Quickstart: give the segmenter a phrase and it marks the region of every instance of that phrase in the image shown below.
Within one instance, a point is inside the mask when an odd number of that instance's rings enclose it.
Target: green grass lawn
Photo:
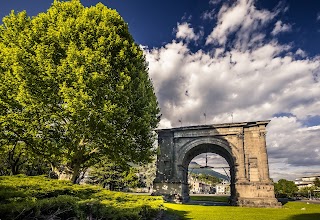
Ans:
[[[192,196],[191,194],[190,198],[191,200],[196,201],[205,201],[220,202],[226,202],[227,204],[229,197],[230,196]]]
[[[179,204],[165,203],[164,205],[169,213],[177,215],[184,219],[207,220],[320,220],[320,204],[310,204],[299,202],[289,202],[282,207],[284,208],[251,208],[243,207],[221,206],[207,206],[195,205]]]

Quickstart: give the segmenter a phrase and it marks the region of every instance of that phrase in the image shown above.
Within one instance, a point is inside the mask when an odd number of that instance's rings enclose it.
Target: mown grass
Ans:
[[[289,202],[282,207],[284,208],[251,208],[243,207],[221,206],[207,206],[195,205],[179,204],[165,203],[164,205],[168,212],[178,216],[185,220],[189,219],[200,220],[212,220],[216,219],[221,220],[320,220],[320,204],[310,204],[299,202]]]
[[[219,202],[223,202],[227,203],[229,198],[229,196],[190,196],[190,199],[194,201],[206,201]]]
[[[49,179],[43,176],[28,177],[23,175],[7,176],[0,177],[0,220],[13,219],[17,220],[22,219],[95,219],[150,219],[156,216],[159,211],[163,208],[163,201],[161,197],[156,197],[135,195],[118,192],[109,191],[97,186],[87,185],[74,185],[67,181],[55,180]]]

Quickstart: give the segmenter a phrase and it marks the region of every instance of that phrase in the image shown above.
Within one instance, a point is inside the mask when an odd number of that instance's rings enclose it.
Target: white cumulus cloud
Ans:
[[[179,39],[184,39],[188,41],[193,40],[193,41],[197,41],[200,37],[200,35],[199,34],[195,34],[194,30],[191,26],[190,28],[190,24],[185,22],[186,23],[179,24],[178,22],[177,27],[176,38]]]
[[[226,4],[222,6],[219,12],[218,16],[218,20],[216,25],[206,40],[206,44],[215,44],[224,45],[227,40],[229,35],[236,33],[236,40],[243,44],[248,44],[251,38],[255,37],[255,31],[264,27],[264,25],[274,18],[274,16],[279,12],[272,12],[265,10],[257,10],[254,5],[254,0],[238,0],[230,7]]]

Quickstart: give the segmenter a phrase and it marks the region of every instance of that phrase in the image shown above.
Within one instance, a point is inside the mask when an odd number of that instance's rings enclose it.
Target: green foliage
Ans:
[[[135,168],[131,167],[127,164],[117,163],[107,159],[103,159],[89,170],[89,174],[88,183],[95,184],[100,184],[103,188],[107,188],[111,190],[122,190],[125,188],[134,188],[139,186],[139,179],[137,175],[137,171]]]
[[[139,173],[140,188],[141,187],[145,187],[152,188],[154,179],[155,179],[156,175],[156,169],[157,171],[156,162],[156,157],[154,157],[152,161],[152,162],[143,165],[137,168]]]
[[[293,181],[289,181],[284,179],[280,179],[277,183],[274,183],[274,186],[276,197],[292,197],[294,193],[296,193],[298,192],[298,188]]]
[[[314,183],[316,187],[320,187],[320,179],[317,177],[314,182]]]
[[[154,217],[162,207],[163,201],[161,197],[139,196],[131,195],[119,192],[115,193],[96,186],[84,185],[74,185],[69,181],[56,180],[48,179],[42,176],[28,177],[21,175],[8,177],[6,176],[0,177],[0,207],[1,219],[85,219],[91,218],[96,219],[150,219]]]
[[[84,7],[79,0],[64,1],[55,1],[46,13],[41,13],[31,18],[24,11],[17,14],[13,12],[3,19],[3,23],[0,27],[0,138],[3,144],[12,144],[22,141],[34,152],[42,155],[55,166],[61,164],[67,167],[73,174],[72,179],[75,183],[81,171],[94,164],[101,155],[106,155],[113,160],[121,160],[139,163],[149,161],[154,152],[152,146],[154,139],[152,131],[158,124],[159,108],[147,70],[147,65],[142,51],[134,41],[128,30],[128,26],[117,12],[106,7],[101,3],[89,8]]]
[[[298,194],[303,197],[307,198],[311,197],[310,196],[319,198],[320,197],[319,193],[315,192],[314,191],[318,189],[316,186],[313,186],[309,187],[303,187],[299,189],[299,193]]]
[[[29,175],[37,175],[48,174],[50,169],[50,164],[41,157],[32,153],[32,152],[27,149],[25,142],[18,142],[12,145],[10,144],[2,146],[2,150],[0,152],[0,175],[14,175],[22,173]]]

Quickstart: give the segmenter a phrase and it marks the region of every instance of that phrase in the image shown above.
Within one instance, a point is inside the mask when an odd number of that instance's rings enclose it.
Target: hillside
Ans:
[[[220,179],[227,180],[228,182],[229,178],[227,176],[215,171],[210,168],[200,168],[200,165],[197,163],[192,161],[189,165],[188,170],[191,173],[200,174],[202,174],[200,173],[209,175],[214,176]],[[220,170],[223,172],[225,172],[222,169]]]

